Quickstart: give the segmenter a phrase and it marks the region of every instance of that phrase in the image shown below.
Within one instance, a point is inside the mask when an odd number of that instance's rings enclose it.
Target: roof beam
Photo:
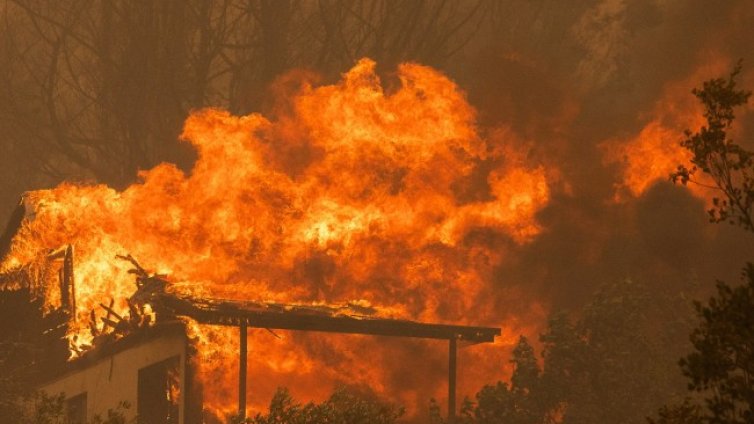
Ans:
[[[389,319],[366,316],[335,315],[292,310],[283,312],[278,309],[245,309],[243,302],[224,301],[220,303],[207,303],[199,304],[172,296],[162,296],[163,305],[176,314],[191,317],[200,323],[216,325],[235,326],[245,325],[254,328],[326,332],[337,333],[449,340],[453,339],[475,343],[493,342],[495,337],[501,335],[501,330],[496,328],[424,323],[404,320]]]

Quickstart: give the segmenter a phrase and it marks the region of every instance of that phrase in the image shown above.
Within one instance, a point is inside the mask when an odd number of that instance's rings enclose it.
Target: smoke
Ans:
[[[343,282],[366,275],[383,304],[394,295],[413,317],[432,309],[438,317],[474,323],[479,319],[504,323],[504,336],[500,344],[482,354],[472,348],[461,351],[461,389],[469,395],[482,384],[507,377],[506,349],[521,331],[534,340],[549,312],[561,309],[576,310],[600,284],[630,277],[662,291],[698,287],[701,294],[718,278],[735,282],[741,266],[752,257],[754,238],[731,226],[709,224],[704,213],[711,194],[670,184],[667,180],[677,158],[656,146],[680,141],[683,129],[699,124],[691,89],[708,78],[724,75],[740,57],[744,59],[744,85],[754,89],[754,27],[754,4],[747,1],[712,2],[701,0],[577,1],[539,0],[506,2],[461,54],[443,69],[463,89],[476,112],[464,112],[464,123],[474,115],[479,133],[495,156],[473,155],[470,172],[459,171],[449,186],[457,209],[499,198],[515,204],[513,181],[530,192],[539,187],[503,170],[523,165],[547,182],[548,199],[529,211],[536,216],[520,228],[504,221],[502,233],[481,225],[460,230],[456,250],[429,243],[413,254],[400,244],[365,238],[363,252],[350,258],[338,250],[339,260],[316,249],[297,255],[285,277],[300,281],[297,294],[317,299],[360,295],[368,284],[348,286]],[[274,358],[252,371],[250,381],[264,394],[281,385],[291,387],[294,395],[323,398],[331,388],[321,382],[368,385],[377,395],[391,394],[417,408],[444,392],[445,348],[430,342],[298,334],[272,345],[269,334],[258,334],[257,354]],[[315,82],[318,69],[313,64],[311,72],[296,71],[278,79],[270,89],[264,112],[277,123],[273,131],[253,134],[265,143],[264,162],[294,183],[301,180],[307,169],[324,158],[322,149],[308,139],[311,134],[288,122],[293,106],[289,102],[306,82]],[[463,281],[450,294],[424,274],[431,260],[473,270],[485,283],[467,303],[451,298],[463,292]],[[347,171],[374,183],[389,195],[402,189],[406,170],[379,167],[377,161]],[[736,137],[749,140],[754,129],[754,113],[741,115]],[[396,266],[390,255],[414,260],[413,274]],[[647,177],[636,191],[629,188],[630,172]],[[251,262],[257,249],[275,250],[275,246],[247,245],[246,260]],[[441,294],[432,305],[421,304],[423,290]],[[362,276],[357,263],[361,260],[373,263]],[[349,181],[325,181],[330,186],[348,186]],[[345,273],[337,264],[348,264],[354,269]],[[445,282],[454,277],[440,274],[435,280]],[[352,192],[354,200],[370,193]],[[643,131],[654,124],[663,131]],[[420,181],[433,183],[425,171]],[[463,367],[484,360],[486,366]],[[327,134],[335,143],[342,134]],[[312,103],[310,113],[316,115],[318,105]]]
[[[746,22],[754,13],[753,5],[744,1],[713,3],[701,1],[606,1],[570,2],[568,12],[548,2],[512,3],[508,25],[496,34],[506,34],[480,46],[458,77],[486,126],[506,126],[533,145],[532,154],[558,172],[560,184],[555,186],[550,202],[538,215],[545,231],[530,244],[512,249],[501,247],[510,256],[496,271],[499,290],[519,287],[529,301],[541,301],[553,308],[576,309],[599,284],[631,276],[659,289],[679,289],[695,283],[707,288],[717,279],[737,281],[740,268],[750,257],[754,242],[751,236],[725,224],[714,226],[708,222],[705,210],[713,193],[697,188],[673,187],[667,177],[682,159],[667,155],[682,138],[684,128],[696,129],[701,117],[691,90],[706,79],[726,75],[740,57],[744,62],[743,85],[751,90],[754,65],[750,47],[754,39],[754,31]],[[654,120],[664,133],[649,140],[657,152],[643,150],[643,155],[627,156],[641,134]],[[752,118],[751,107],[740,112],[737,142],[751,140]],[[645,190],[631,194],[626,187],[628,167],[645,179]],[[612,161],[607,159],[606,145],[612,142],[622,149]],[[530,25],[524,30],[513,22],[529,17]],[[536,19],[527,14],[539,6]]]

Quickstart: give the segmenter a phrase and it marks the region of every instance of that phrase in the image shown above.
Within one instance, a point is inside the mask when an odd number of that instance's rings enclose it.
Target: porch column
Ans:
[[[239,327],[240,333],[239,332],[240,346],[239,371],[238,414],[242,420],[246,418],[246,396],[247,364],[247,325],[245,321],[242,321]]]
[[[457,365],[457,340],[455,336],[449,340],[449,347],[448,392],[448,423],[451,424],[455,423],[456,411],[456,381],[457,371],[456,373]]]

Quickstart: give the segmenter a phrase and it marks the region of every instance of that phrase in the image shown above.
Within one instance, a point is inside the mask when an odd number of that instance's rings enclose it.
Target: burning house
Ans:
[[[48,253],[41,262],[25,264],[0,274],[0,287],[5,291],[20,291],[29,308],[40,308],[48,327],[41,328],[43,335],[39,347],[58,346],[40,356],[40,367],[45,372],[37,374],[39,391],[65,395],[68,418],[73,422],[84,423],[95,415],[102,414],[120,404],[136,405],[129,415],[138,417],[140,423],[163,423],[178,424],[203,422],[201,392],[196,390],[191,353],[195,347],[187,336],[186,322],[238,328],[239,341],[238,398],[238,416],[246,417],[247,385],[248,329],[309,331],[444,340],[448,342],[448,415],[454,417],[456,402],[457,348],[458,342],[470,344],[493,342],[501,329],[494,328],[422,323],[414,321],[380,318],[377,310],[357,304],[339,306],[317,305],[300,305],[201,298],[179,295],[169,290],[170,282],[163,276],[151,275],[130,256],[116,258],[129,262],[133,267],[129,272],[135,275],[134,293],[127,299],[128,314],[123,316],[114,310],[114,299],[107,305],[99,304],[105,315],[98,318],[97,311],[91,310],[88,325],[92,338],[89,344],[72,345],[75,357],[72,361],[66,349],[60,349],[76,315],[76,297],[74,273],[74,250],[70,244]],[[13,237],[25,220],[31,219],[26,202],[21,202],[0,242],[0,254],[7,255]],[[58,304],[49,309],[41,306],[50,304],[48,297],[53,297]],[[50,289],[50,272],[56,284]]]
[[[639,421],[680,396],[685,385],[675,363],[693,348],[687,336],[695,319],[687,301],[709,296],[715,280],[734,282],[753,248],[749,232],[705,222],[725,218],[726,197],[693,148],[715,124],[706,87],[739,87],[716,139],[751,152],[753,68],[750,63],[754,1],[706,2],[683,0],[485,1],[288,0],[93,1],[13,0],[3,3],[3,37],[0,182],[0,424],[24,421],[7,417],[4,388],[41,390],[55,398],[74,422],[82,422],[127,402],[126,415],[150,422],[221,424],[236,416],[283,408],[344,410],[355,401],[384,409],[412,424],[450,415],[465,396],[468,408],[578,422]]]
[[[336,85],[306,86],[286,101],[289,116],[235,115],[214,108],[197,111],[187,118],[181,138],[195,147],[198,156],[190,173],[168,163],[141,172],[138,182],[120,191],[103,185],[65,183],[55,188],[27,193],[3,235],[0,269],[3,290],[24,292],[42,313],[44,338],[57,354],[39,387],[68,394],[72,411],[86,411],[86,417],[110,407],[117,398],[133,404],[129,413],[188,421],[198,406],[217,419],[251,408],[264,408],[260,398],[286,384],[312,398],[321,398],[342,380],[369,387],[377,394],[414,407],[430,398],[449,398],[448,413],[453,414],[456,390],[466,393],[498,371],[505,351],[485,348],[502,330],[474,324],[501,322],[494,274],[502,260],[501,245],[527,243],[541,231],[535,215],[549,200],[548,177],[542,166],[529,164],[524,143],[499,143],[500,134],[481,134],[475,126],[475,112],[456,85],[437,71],[415,64],[402,65],[397,73],[401,86],[386,94],[375,71],[375,62],[361,60]],[[458,345],[482,344],[463,351],[461,363],[473,363],[456,384],[456,354]],[[353,334],[345,339],[313,335],[308,332]],[[494,169],[479,168],[487,162],[501,163]]]

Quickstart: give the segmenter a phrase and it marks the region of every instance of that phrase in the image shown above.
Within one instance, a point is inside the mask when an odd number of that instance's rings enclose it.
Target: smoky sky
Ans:
[[[754,13],[754,5],[743,1],[719,3],[700,1],[607,1],[593,2],[510,2],[508,23],[459,65],[458,79],[479,111],[481,121],[487,125],[506,124],[535,144],[535,153],[559,168],[570,187],[569,193],[556,190],[548,206],[538,215],[546,231],[532,243],[509,252],[514,258],[500,267],[498,285],[521,284],[530,289],[534,299],[548,299],[556,309],[578,307],[598,285],[620,278],[634,278],[662,290],[675,290],[693,284],[709,287],[717,278],[737,283],[742,265],[751,258],[754,237],[726,223],[709,224],[704,202],[692,196],[686,189],[660,180],[640,197],[618,204],[608,202],[620,178],[619,167],[604,165],[598,145],[608,138],[636,135],[651,117],[651,110],[665,84],[687,77],[709,57],[723,56],[733,63],[742,58],[745,67],[754,66],[751,48],[754,36],[750,23]],[[742,110],[738,114],[745,130],[738,142],[749,146],[753,117]],[[515,25],[516,15],[538,15],[525,27]],[[517,308],[509,302],[501,307]]]

